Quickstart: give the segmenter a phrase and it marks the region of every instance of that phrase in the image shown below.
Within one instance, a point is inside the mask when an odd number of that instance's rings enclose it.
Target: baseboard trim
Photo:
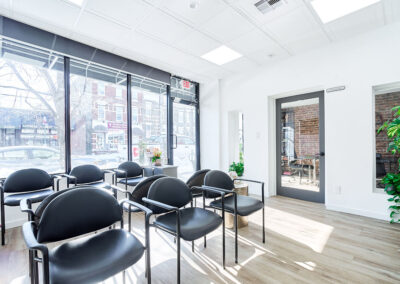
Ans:
[[[6,229],[8,229],[22,226],[26,221],[27,223],[27,219],[26,218],[22,218],[20,219],[15,220],[8,222],[6,222]]]
[[[352,214],[367,217],[381,220],[390,221],[390,219],[388,215],[383,213],[380,213],[369,211],[346,207],[334,205],[326,205],[326,209],[328,210],[335,211]]]

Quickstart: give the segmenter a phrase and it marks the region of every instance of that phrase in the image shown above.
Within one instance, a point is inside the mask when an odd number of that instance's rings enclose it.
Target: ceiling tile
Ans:
[[[400,1],[396,0],[384,0],[383,3],[385,15],[387,22],[388,23],[392,23],[398,21],[400,21]]]
[[[330,43],[329,39],[327,37],[321,30],[317,29],[318,30],[313,30],[307,33],[302,34],[302,37],[292,41],[285,43],[285,45],[293,54],[297,54],[304,51],[313,49]]]
[[[162,7],[175,14],[178,15],[195,26],[199,26],[203,24],[222,11],[228,7],[220,0],[203,0],[199,1],[199,6],[195,9],[190,8],[190,1],[184,0],[170,0],[168,1],[162,1]]]
[[[13,1],[12,6],[14,11],[22,13],[27,16],[29,16],[63,27],[67,27],[72,28],[75,21],[79,14],[80,8],[72,4],[59,0],[39,0],[35,1],[29,0],[21,0],[17,1]]]
[[[108,43],[117,46],[124,43],[126,38],[128,37],[131,31],[129,28],[120,25],[112,21],[103,18],[95,14],[88,12],[83,12],[76,26],[75,31],[81,34],[85,34],[100,41]]]
[[[258,51],[251,54],[247,55],[247,57],[255,62],[260,65],[270,64],[289,57],[289,55],[283,50],[276,50],[275,52],[271,53],[263,51]]]
[[[155,11],[143,21],[138,28],[138,30],[144,33],[169,43],[174,43],[178,40],[183,38],[192,32],[194,30],[182,23],[172,17],[165,14],[160,11]]]
[[[229,8],[218,14],[201,26],[201,29],[213,35],[217,39],[223,42],[227,42],[231,41],[237,37],[241,35],[254,29],[254,26],[250,23],[244,18],[233,10],[234,9]]]
[[[258,67],[258,65],[251,60],[245,57],[241,57],[241,58],[235,60],[231,62],[225,64],[221,66],[224,69],[230,71],[234,73],[244,72]]]
[[[218,42],[199,32],[195,31],[194,31],[176,43],[177,47],[187,51],[187,52],[200,56],[220,46],[222,44]]]
[[[262,50],[265,52],[272,52],[276,50],[281,48],[276,42],[271,39],[265,34],[257,29],[255,29],[250,32],[246,33],[227,43],[228,46],[239,52],[243,54],[250,54]]]
[[[284,43],[296,41],[303,39],[305,34],[321,29],[317,22],[314,20],[305,6],[293,10],[285,16],[276,19],[270,22],[262,27],[272,33],[280,42]]]
[[[353,13],[347,16],[340,18],[325,25],[326,29],[334,40],[338,40],[350,37],[384,25],[384,17],[382,3],[378,2],[380,3],[375,4]]]
[[[121,22],[130,27],[134,28],[144,20],[152,10],[151,7],[140,0],[118,0],[118,5],[116,5],[115,1],[103,0],[88,0],[85,9],[89,10],[102,15],[102,16],[107,17],[116,21]]]
[[[303,0],[298,0],[282,1],[283,4],[270,11],[265,14],[262,13],[253,5],[258,2],[258,0],[248,1],[242,1],[238,0],[233,2],[233,5],[243,10],[244,12],[257,21],[262,25],[273,20],[284,17],[289,13],[295,9],[300,7],[304,7],[304,3]]]

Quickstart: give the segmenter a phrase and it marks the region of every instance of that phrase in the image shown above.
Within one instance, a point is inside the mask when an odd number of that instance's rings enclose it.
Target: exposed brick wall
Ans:
[[[284,111],[293,113],[293,115],[284,116],[288,119],[293,119],[292,123],[294,123],[294,140],[295,154],[298,159],[305,156],[313,156],[319,154],[319,104],[314,104],[312,105],[302,106],[290,108],[285,109]],[[291,171],[288,167],[288,162],[284,160],[284,171]],[[304,160],[302,164],[308,165],[312,165],[312,160]],[[319,162],[317,159],[316,163],[316,167],[317,175],[319,174]]]
[[[400,92],[394,92],[396,93],[391,93],[379,95],[375,95],[375,127],[377,131],[382,124],[393,117],[392,108],[400,105]],[[376,134],[376,153],[381,154],[383,160],[392,160],[392,163],[384,163],[386,172],[392,172],[398,170],[398,163],[397,161],[400,155],[393,156],[393,155],[387,152],[387,148],[390,141],[387,137],[386,132],[381,132],[380,134]]]

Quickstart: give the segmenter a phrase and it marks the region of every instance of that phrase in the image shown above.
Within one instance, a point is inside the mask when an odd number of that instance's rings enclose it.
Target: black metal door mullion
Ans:
[[[173,156],[173,101],[171,95],[171,88],[168,84],[167,87],[167,151],[168,163],[169,165],[173,165],[174,161]]]
[[[132,98],[131,79],[131,75],[127,73],[127,81],[126,85],[127,89],[127,136],[127,143],[128,147],[127,152],[128,161],[132,161],[132,143],[133,139],[132,134]]]
[[[65,56],[64,59],[64,97],[65,103],[64,101],[65,110],[64,108],[65,114],[64,113],[65,119],[65,127],[64,131],[65,139],[65,170],[68,174],[69,173],[71,169],[71,154],[70,133],[71,129],[70,128],[70,58]]]

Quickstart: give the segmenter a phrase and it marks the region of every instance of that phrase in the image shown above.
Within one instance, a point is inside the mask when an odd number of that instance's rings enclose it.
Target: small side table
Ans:
[[[248,195],[248,185],[245,183],[238,183],[234,185],[234,191],[239,195]],[[234,215],[229,213],[225,213],[225,226],[230,229],[234,228]],[[238,228],[242,228],[243,227],[248,226],[248,217],[244,216],[239,216],[238,214],[237,220],[238,224]]]

